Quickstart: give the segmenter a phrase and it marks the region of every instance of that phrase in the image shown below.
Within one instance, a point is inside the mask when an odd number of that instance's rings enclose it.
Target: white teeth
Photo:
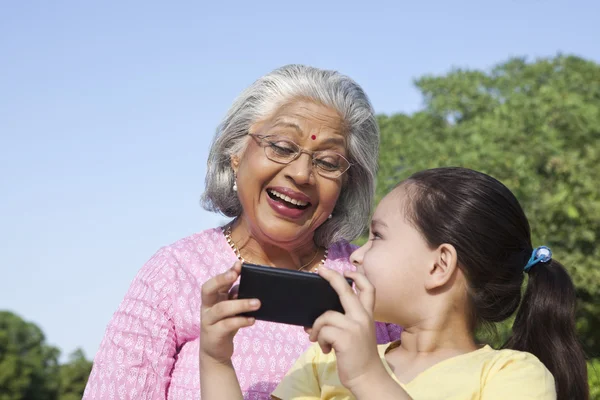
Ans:
[[[303,201],[290,198],[290,197],[271,189],[271,190],[268,191],[273,195],[283,200],[292,204],[300,206],[304,206],[308,205],[308,203]]]

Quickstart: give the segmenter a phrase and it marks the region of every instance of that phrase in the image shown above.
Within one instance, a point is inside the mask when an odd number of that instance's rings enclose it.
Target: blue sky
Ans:
[[[413,112],[422,105],[420,94],[412,87],[412,80],[424,74],[441,74],[453,67],[488,68],[512,56],[554,56],[560,51],[600,62],[599,1],[510,0],[493,2],[473,1],[305,1],[301,3],[276,1],[250,2],[173,2],[139,1],[117,2],[3,2],[0,6],[0,166],[0,309],[8,309],[41,326],[49,342],[68,353],[81,346],[90,358],[94,356],[108,322],[138,269],[158,248],[190,234],[221,223],[225,218],[203,211],[197,202],[203,189],[207,149],[215,128],[237,94],[258,77],[283,64],[302,63],[338,70],[356,79],[368,93],[378,113]]]

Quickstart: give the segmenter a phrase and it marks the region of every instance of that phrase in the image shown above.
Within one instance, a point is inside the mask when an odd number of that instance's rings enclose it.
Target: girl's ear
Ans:
[[[435,290],[444,286],[450,281],[458,267],[458,261],[456,249],[452,245],[444,243],[438,247],[435,253],[435,257],[428,273],[425,284],[426,290]]]

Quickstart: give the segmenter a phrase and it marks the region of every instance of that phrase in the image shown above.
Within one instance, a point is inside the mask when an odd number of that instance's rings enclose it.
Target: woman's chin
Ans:
[[[264,221],[260,230],[264,236],[268,238],[272,243],[284,245],[294,243],[300,243],[312,240],[315,232],[309,228],[311,227],[310,221],[303,221],[303,224],[299,224],[299,221],[291,221],[279,218],[269,218],[269,221]]]

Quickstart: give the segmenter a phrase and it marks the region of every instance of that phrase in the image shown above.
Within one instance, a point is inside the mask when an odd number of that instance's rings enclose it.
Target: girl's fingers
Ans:
[[[344,332],[340,329],[336,327],[330,326],[326,326],[321,329],[317,339],[320,347],[324,354],[327,354],[334,348],[336,340],[339,339]]]
[[[358,298],[344,277],[339,273],[330,269],[322,267],[324,268],[319,268],[318,272],[320,276],[327,280],[337,293],[345,313],[350,315],[361,312],[364,308],[358,299]]]
[[[347,271],[344,275],[349,278],[353,280],[359,292],[358,296],[361,303],[367,312],[372,315],[374,309],[375,301],[375,288],[363,273]]]
[[[348,319],[345,315],[338,312],[332,311],[327,311],[315,320],[315,322],[309,334],[309,340],[313,342],[316,341],[322,329],[328,326],[338,328],[342,330],[349,325]]]
[[[223,320],[230,319],[239,315],[240,314],[256,310],[260,307],[260,301],[257,299],[239,299],[235,300],[228,300],[220,302],[205,310],[202,315],[202,325],[213,325]]]
[[[210,279],[202,286],[201,295],[202,303],[203,307],[210,307],[219,301],[222,293],[227,293],[240,274],[241,268],[241,262],[237,260],[233,267],[224,273],[217,275]]]

